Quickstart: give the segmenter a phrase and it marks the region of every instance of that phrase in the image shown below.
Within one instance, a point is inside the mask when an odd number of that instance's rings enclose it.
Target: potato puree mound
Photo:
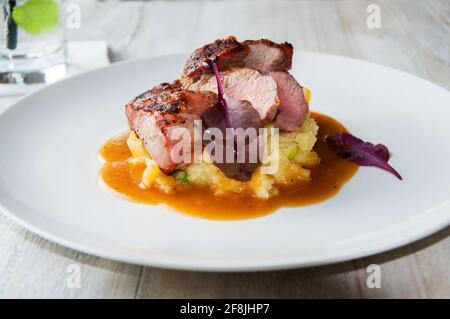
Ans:
[[[205,161],[201,163],[194,163],[187,166],[181,171],[176,172],[170,176],[163,174],[150,158],[142,143],[132,131],[128,137],[127,144],[133,156],[129,161],[129,165],[141,165],[145,162],[146,168],[143,173],[140,187],[145,188],[157,187],[162,191],[168,193],[178,190],[186,189],[186,186],[176,187],[183,185],[194,185],[208,187],[217,195],[247,192],[258,198],[265,199],[278,194],[280,186],[301,182],[308,182],[310,178],[310,172],[307,168],[317,165],[319,156],[312,150],[317,138],[318,126],[312,118],[308,115],[300,126],[294,132],[280,132],[280,158],[278,171],[272,174],[263,173],[262,167],[269,164],[267,159],[263,159],[263,165],[253,172],[252,179],[246,183],[228,178],[214,165]]]

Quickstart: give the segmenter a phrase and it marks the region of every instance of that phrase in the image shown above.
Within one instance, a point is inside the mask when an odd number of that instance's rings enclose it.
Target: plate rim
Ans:
[[[23,219],[12,212],[0,202],[0,208],[4,214],[14,222],[23,227],[34,234],[59,245],[71,249],[93,256],[104,258],[110,260],[143,266],[147,266],[165,269],[208,272],[253,272],[277,270],[299,269],[317,266],[330,265],[366,257],[399,248],[417,241],[437,232],[449,226],[450,224],[450,214],[447,214],[447,218],[443,222],[427,223],[428,227],[424,227],[419,221],[414,222],[410,227],[404,224],[410,224],[412,220],[423,219],[426,214],[422,214],[408,219],[397,225],[392,229],[387,232],[386,236],[373,241],[370,248],[360,249],[356,252],[351,252],[339,253],[337,257],[330,257],[318,258],[314,261],[302,261],[302,256],[283,258],[279,258],[279,261],[262,263],[258,265],[243,265],[238,263],[225,265],[211,264],[206,264],[202,259],[196,262],[196,257],[182,258],[185,262],[178,262],[180,258],[166,257],[153,258],[150,262],[147,258],[139,257],[125,256],[120,253],[99,248],[91,247],[78,243],[74,240],[65,238],[59,235],[55,235],[48,231],[32,224]],[[398,236],[399,231],[405,232],[409,235],[404,235],[396,241],[386,240],[386,238]],[[450,204],[450,200],[440,205],[429,212],[445,209]],[[348,248],[339,248],[335,251],[348,250],[353,250]],[[383,241],[388,241],[383,246]],[[267,259],[256,259],[265,261]],[[287,258],[289,261],[282,260]],[[381,237],[379,233],[377,237]]]
[[[349,248],[338,248],[337,251],[345,251],[337,256],[327,256],[320,258],[315,258],[315,261],[302,261],[302,256],[288,257],[289,261],[284,261],[284,257],[271,263],[262,263],[258,265],[247,265],[229,263],[224,265],[206,263],[200,258],[196,264],[196,257],[180,258],[185,262],[180,262],[178,258],[157,256],[152,258],[134,257],[130,254],[126,255],[113,250],[105,250],[95,245],[85,245],[51,232],[44,227],[35,225],[14,213],[0,199],[0,208],[2,213],[16,223],[35,234],[50,241],[71,249],[99,257],[122,262],[168,269],[216,272],[242,272],[276,270],[303,268],[336,263],[360,258],[395,249],[424,238],[445,228],[450,225],[450,214],[439,214],[439,218],[429,218],[429,214],[436,214],[450,206],[450,199],[436,207],[401,222],[387,232],[385,237],[372,240],[369,248],[354,250],[348,253]],[[18,108],[23,101],[31,98],[35,95],[81,77],[86,77],[92,73],[101,72],[105,69],[120,67],[130,63],[143,63],[147,61],[185,56],[184,54],[172,54],[159,56],[127,60],[118,62],[71,76],[21,97],[0,114],[0,119],[13,110]],[[449,93],[447,89],[437,84],[405,71],[356,58],[319,52],[298,50],[303,54],[316,55],[322,55],[327,57],[350,60],[357,63],[370,64],[376,67],[386,69],[392,72],[398,72]],[[425,216],[430,219],[425,223],[418,222]],[[378,232],[378,238],[383,231]],[[257,261],[266,259],[260,257]]]

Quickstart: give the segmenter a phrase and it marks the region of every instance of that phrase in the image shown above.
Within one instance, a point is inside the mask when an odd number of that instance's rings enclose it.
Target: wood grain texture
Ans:
[[[69,30],[69,38],[74,40],[107,39],[112,61],[186,52],[216,38],[233,34],[242,39],[267,37],[278,41],[289,40],[298,49],[331,53],[354,57],[393,67],[430,80],[450,90],[449,44],[450,26],[450,2],[446,0],[427,1],[391,0],[294,1],[194,1],[134,2],[118,3],[78,0],[82,10],[82,29]],[[236,274],[175,271],[123,264],[79,253],[47,241],[26,231],[0,214],[0,297],[109,298],[306,298],[379,298],[388,297],[423,298],[427,297],[450,298],[450,227],[423,240],[389,252],[341,264],[299,270]],[[381,29],[367,29],[366,24],[366,7],[373,2],[381,6]],[[367,274],[366,267],[370,264],[380,264],[382,272],[382,284],[380,289],[369,289],[366,285]],[[67,267],[70,263],[81,266],[81,289],[67,289]],[[0,99],[0,111],[14,100]]]

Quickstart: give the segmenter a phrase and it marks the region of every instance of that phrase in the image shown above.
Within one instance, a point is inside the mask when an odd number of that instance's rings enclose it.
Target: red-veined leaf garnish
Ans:
[[[241,128],[245,130],[249,128],[254,128],[258,134],[260,126],[262,127],[258,112],[254,109],[249,101],[243,100],[235,100],[225,94],[221,81],[219,70],[214,62],[213,68],[217,83],[218,89],[218,103],[204,112],[201,117],[205,130],[212,128],[217,128],[221,130],[224,139],[222,141],[214,140],[215,143],[223,143],[224,150],[230,148],[225,146],[231,144],[230,151],[234,152],[234,156],[235,162],[231,163],[226,163],[225,158],[225,153],[221,163],[216,162],[214,163],[227,177],[243,181],[247,181],[251,179],[252,172],[261,165],[259,158],[256,163],[249,162],[249,147],[250,143],[257,143],[258,147],[262,147],[258,142],[258,135],[256,136],[256,140],[247,139],[243,149],[240,150],[233,136],[227,143],[228,134],[226,132],[226,128]],[[238,154],[245,154],[246,161],[243,163],[237,163]]]
[[[398,179],[403,180],[400,175],[388,162],[390,155],[388,148],[382,144],[377,144],[375,145],[369,142],[366,142],[346,132],[345,133],[341,133],[331,136],[327,136],[326,139],[327,143],[336,151],[339,156],[348,159],[361,166],[375,166],[385,170],[395,175]]]

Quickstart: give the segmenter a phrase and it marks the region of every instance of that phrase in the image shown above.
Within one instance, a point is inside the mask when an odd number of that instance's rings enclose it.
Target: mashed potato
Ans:
[[[279,169],[273,174],[264,173],[263,167],[270,164],[270,160],[264,159],[263,165],[254,172],[250,181],[243,182],[227,178],[217,167],[206,160],[202,163],[194,163],[187,166],[181,171],[176,172],[170,176],[164,175],[150,158],[142,143],[132,131],[126,143],[133,155],[128,164],[133,165],[145,163],[146,167],[142,176],[141,188],[158,187],[162,192],[171,193],[179,184],[185,184],[209,187],[216,195],[220,195],[235,192],[239,193],[248,192],[261,199],[266,199],[277,194],[280,186],[300,182],[307,182],[310,178],[310,172],[308,168],[317,164],[318,160],[317,154],[312,150],[315,143],[318,130],[318,126],[311,117],[308,115],[296,131],[280,133]]]

